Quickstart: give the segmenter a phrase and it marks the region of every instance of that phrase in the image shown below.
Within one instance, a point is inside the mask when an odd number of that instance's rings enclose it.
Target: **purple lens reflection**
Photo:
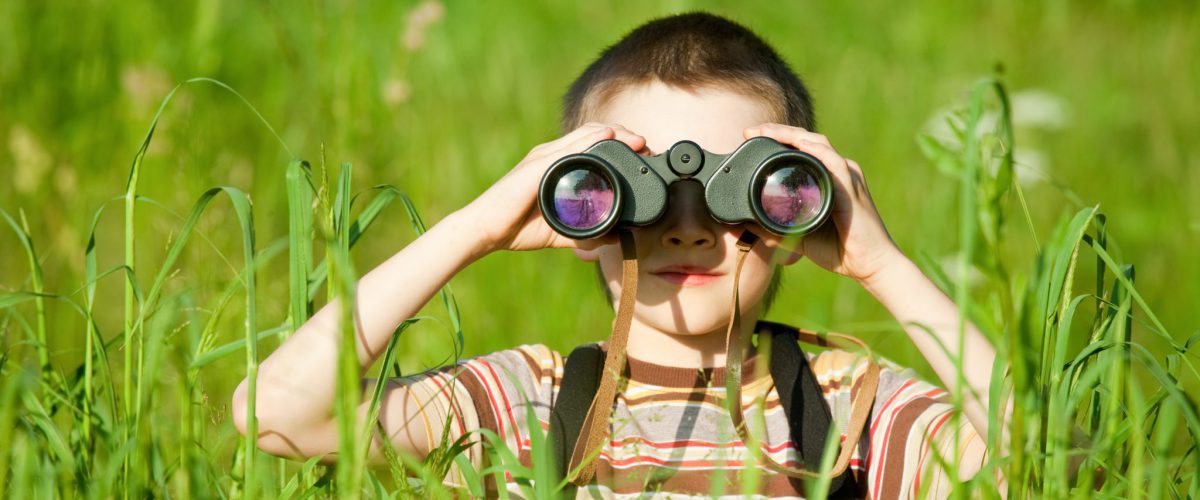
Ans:
[[[783,166],[769,175],[763,185],[760,198],[763,211],[772,222],[783,227],[791,227],[809,223],[817,216],[822,205],[822,196],[817,177],[807,169],[790,166]]]
[[[574,229],[591,229],[603,223],[608,217],[614,205],[614,190],[608,181],[599,173],[590,169],[580,169],[567,172],[557,182],[554,192],[554,207],[558,220],[565,225]]]

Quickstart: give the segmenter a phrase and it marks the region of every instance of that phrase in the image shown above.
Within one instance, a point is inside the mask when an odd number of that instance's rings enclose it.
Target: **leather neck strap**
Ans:
[[[638,267],[634,238],[628,230],[620,229],[619,234],[623,258],[621,294],[612,333],[607,350],[599,387],[583,422],[583,431],[571,455],[567,475],[576,486],[590,483],[594,477],[596,460],[608,436],[609,424],[620,376],[625,370],[627,342],[637,295]],[[737,244],[738,252],[734,277],[730,320],[726,334],[726,405],[736,430],[743,443],[761,442],[761,440],[751,440],[742,409],[742,364],[743,354],[749,343],[749,336],[742,335],[739,296],[740,273],[746,257],[758,239],[753,233],[744,230]],[[871,359],[869,347],[852,337],[829,333],[828,336],[843,339],[858,345],[866,354],[868,361],[862,384],[852,401],[850,420],[846,429],[847,435],[836,460],[828,475],[837,476],[844,472],[865,427],[878,385],[879,367]],[[819,472],[789,467],[777,463],[766,454],[762,454],[762,463],[775,472],[793,477],[812,478],[824,476]],[[820,464],[804,464],[810,467]]]
[[[581,464],[582,466],[571,482],[577,485],[589,484],[594,476],[596,459],[602,449],[609,430],[609,420],[615,399],[619,376],[624,372],[626,348],[637,294],[638,268],[635,243],[632,233],[620,228],[619,233],[622,255],[622,286],[617,313],[607,351],[599,388],[589,408],[583,424],[582,439],[578,440],[572,454],[567,474]]]

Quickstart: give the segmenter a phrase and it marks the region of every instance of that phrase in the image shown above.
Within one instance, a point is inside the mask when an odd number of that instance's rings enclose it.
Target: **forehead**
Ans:
[[[712,87],[687,89],[671,86],[658,81],[653,82],[626,87],[613,95],[603,105],[593,120],[603,123],[618,124],[646,138],[648,147],[653,154],[661,153],[680,140],[691,140],[707,150],[719,154],[730,153],[743,142],[742,130],[773,120],[772,113],[760,100],[735,91]]]

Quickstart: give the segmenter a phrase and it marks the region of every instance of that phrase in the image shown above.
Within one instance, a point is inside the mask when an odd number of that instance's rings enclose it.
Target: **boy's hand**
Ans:
[[[770,123],[746,129],[743,134],[746,139],[758,136],[765,136],[814,156],[826,166],[833,180],[834,196],[830,218],[820,229],[800,239],[794,248],[784,248],[783,250],[806,256],[825,269],[864,282],[872,280],[885,267],[903,256],[889,235],[871,199],[862,171],[858,164],[839,155],[825,136],[796,127]]]
[[[625,143],[634,151],[641,151],[645,146],[645,139],[619,125],[588,123],[556,140],[536,146],[511,170],[486,191],[459,212],[463,219],[480,236],[477,258],[497,250],[534,250],[544,248],[571,248],[592,249],[602,244],[613,242],[614,235],[588,240],[574,240],[558,234],[544,220],[537,202],[539,183],[545,172],[555,161],[564,156],[581,152],[597,142],[607,139],[616,139]]]

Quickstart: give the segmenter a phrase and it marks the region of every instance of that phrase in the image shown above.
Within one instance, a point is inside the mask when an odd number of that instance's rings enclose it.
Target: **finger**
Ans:
[[[861,167],[858,163],[853,160],[846,158],[847,165],[849,170],[865,180],[865,175]]]
[[[554,152],[554,156],[558,157],[581,152],[594,144],[603,140],[612,139],[616,136],[616,131],[612,128],[606,126],[579,137],[563,146],[558,150]]]
[[[802,128],[770,123],[746,129],[743,134],[749,137],[768,137],[814,156],[824,164],[836,181],[840,181],[843,186],[852,186],[853,179],[849,172],[847,160],[840,156],[830,143],[826,136],[808,131]]]
[[[801,140],[795,144],[796,149],[810,154],[817,158],[826,168],[835,184],[834,211],[840,213],[848,213],[853,211],[854,205],[873,206],[862,169],[858,164],[839,155],[833,148],[828,145]]]
[[[598,123],[590,122],[553,141],[535,146],[520,163],[511,170],[524,172],[531,171],[543,172],[553,161],[565,155],[579,152],[588,146],[577,147],[570,151],[564,151],[564,147],[571,150],[571,145],[578,142],[585,142],[590,145],[603,140],[611,138],[613,133],[611,128]]]
[[[530,152],[529,157],[538,157],[547,155],[561,149],[566,145],[571,143],[582,137],[606,128],[614,128],[598,122],[589,122],[584,124],[556,139],[536,146]]]
[[[528,157],[514,168],[514,172],[521,172],[521,175],[540,178],[551,165],[561,157],[580,152],[596,142],[613,138],[614,130],[608,127],[593,130],[588,134],[576,137],[575,141],[557,150],[550,151],[540,155]]]
[[[846,160],[830,146],[826,144],[800,139],[791,145],[798,150],[812,155],[825,164],[827,168],[834,169],[844,172],[848,172],[849,170]]]
[[[641,153],[646,147],[646,139],[642,136],[628,130],[623,127],[617,126],[614,130],[614,138],[626,144],[630,149],[636,153]]]
[[[564,156],[581,152],[598,142],[608,139],[614,139],[625,143],[627,147],[636,152],[645,147],[645,139],[641,136],[618,126],[605,127],[591,134],[583,136],[555,151],[547,155],[556,159]]]
[[[638,152],[644,148],[646,142],[644,137],[631,131],[622,125],[618,124],[595,124],[602,128],[608,127],[613,130],[613,136],[610,138],[623,142],[632,150]]]
[[[839,220],[834,224],[827,224],[815,234],[810,235],[807,239],[811,239],[821,233],[828,233],[837,223],[844,224],[848,222],[847,218],[854,210],[855,205],[862,204],[864,200],[869,200],[860,168],[856,164],[852,170],[848,160],[844,158],[834,149],[826,136],[809,131],[802,128],[774,123],[767,123],[744,129],[743,134],[747,139],[754,137],[767,137],[811,155],[821,162],[830,174],[834,185],[834,201],[832,210]]]
[[[848,169],[851,179],[854,193],[857,199],[869,202],[871,199],[867,187],[864,174],[857,164],[848,160]]]
[[[749,127],[742,132],[746,139],[759,136],[769,137],[785,144],[792,145],[797,141],[802,140],[826,145],[832,147],[831,143],[825,135],[809,131],[803,128],[773,123],[766,123],[753,127]]]
[[[854,178],[849,168],[847,161],[842,157],[829,145],[810,141],[803,139],[799,139],[789,144],[795,149],[810,154],[822,163],[833,179],[835,185],[842,187],[838,191],[845,190],[846,196],[854,192]]]
[[[639,135],[618,124],[607,124],[596,122],[588,122],[563,136],[553,141],[536,146],[530,152],[528,156],[532,158],[542,157],[557,153],[561,150],[583,137],[600,130],[607,128],[614,130],[614,138],[625,143],[636,152],[645,147],[645,139]],[[580,149],[574,152],[583,151]]]

